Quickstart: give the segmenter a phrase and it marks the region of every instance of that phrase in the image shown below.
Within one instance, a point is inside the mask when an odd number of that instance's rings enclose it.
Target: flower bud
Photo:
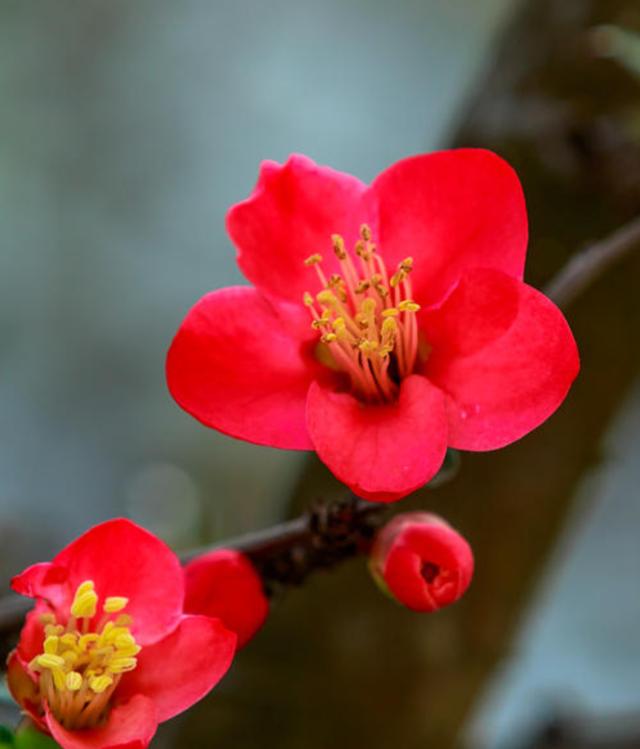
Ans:
[[[264,593],[261,579],[252,564],[246,556],[235,550],[221,549],[205,554],[194,559],[185,566],[185,612],[219,618],[227,628],[236,633],[238,637],[238,647],[242,647],[254,636],[264,623],[268,613],[268,601]]]
[[[378,533],[371,551],[370,566],[375,580],[398,601],[414,611],[431,612],[453,603],[461,597],[471,582],[474,563],[472,551],[466,540],[440,517],[424,512],[398,514]]]

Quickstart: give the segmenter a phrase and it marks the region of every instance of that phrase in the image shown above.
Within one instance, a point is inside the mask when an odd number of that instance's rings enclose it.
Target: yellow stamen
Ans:
[[[71,615],[77,618],[92,618],[96,615],[98,597],[94,590],[92,581],[86,581],[79,586],[76,592],[71,608]]]
[[[353,392],[362,400],[376,402],[394,400],[398,393],[399,382],[414,371],[418,348],[418,335],[415,314],[421,307],[411,298],[411,285],[409,277],[413,269],[413,259],[408,257],[399,262],[393,275],[389,274],[382,257],[377,251],[370,227],[364,223],[360,228],[360,235],[353,248],[353,254],[361,259],[354,264],[353,255],[347,250],[343,237],[337,233],[331,236],[333,251],[339,262],[340,272],[325,276],[320,266],[323,258],[318,254],[311,255],[304,263],[313,266],[321,287],[314,297],[308,292],[302,299],[312,315],[312,328],[318,331],[321,346],[318,350],[318,360],[334,369],[344,371],[350,378]]]
[[[43,651],[32,660],[30,667],[39,677],[39,686],[42,698],[46,700],[52,713],[68,729],[92,728],[105,719],[112,695],[124,673],[137,668],[137,656],[141,649],[130,630],[132,618],[122,612],[129,602],[125,596],[110,596],[104,599],[103,609],[104,615],[97,625],[91,622],[96,613],[98,596],[93,582],[89,580],[78,586],[71,605],[67,626],[58,625],[54,614],[44,616],[45,634],[42,646]],[[98,631],[86,631],[94,626]]]
[[[52,654],[45,653],[36,657],[35,660],[36,663],[39,667],[47,669],[54,669],[59,668],[65,665],[64,659],[60,656]]]
[[[120,611],[124,609],[127,605],[129,600],[127,597],[117,596],[113,596],[111,597],[107,597],[103,606],[103,611],[106,613],[115,613]]]
[[[97,694],[104,692],[113,682],[113,677],[106,675],[99,676],[94,676],[89,679],[89,685],[92,690]]]
[[[83,683],[83,679],[80,673],[73,671],[71,671],[66,674],[65,680],[65,684],[66,688],[70,691],[78,691],[81,687]]]

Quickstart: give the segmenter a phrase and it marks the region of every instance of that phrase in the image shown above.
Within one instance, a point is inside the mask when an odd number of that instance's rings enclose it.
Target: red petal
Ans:
[[[44,627],[41,621],[42,614],[51,612],[51,608],[46,604],[42,602],[38,602],[34,608],[27,613],[24,625],[20,634],[20,638],[18,644],[18,650],[24,661],[28,663],[37,655],[43,652],[44,632]]]
[[[216,550],[195,559],[185,566],[185,613],[200,614],[221,619],[225,626],[238,635],[238,647],[244,646],[262,626],[268,613],[268,602],[264,592],[261,580],[250,561],[242,554],[233,550]]]
[[[105,724],[97,728],[78,730],[65,729],[47,709],[46,717],[47,725],[52,736],[63,749],[145,749],[151,741],[157,728],[156,712],[153,701],[142,695],[136,695],[125,704],[120,705],[112,710]]]
[[[115,519],[95,526],[70,544],[55,557],[52,563],[68,568],[70,586],[73,591],[84,580],[93,580],[98,594],[103,601],[106,596],[124,596],[130,599],[125,611],[134,618],[132,629],[139,644],[144,645],[157,641],[176,626],[182,613],[184,593],[183,573],[179,561],[174,553],[166,544],[149,532],[126,519]]]
[[[307,421],[310,434],[319,456],[336,476],[362,498],[384,502],[397,500],[424,485],[437,472],[444,458],[447,440],[447,428],[443,394],[422,376],[411,376],[402,382],[399,398],[395,404],[375,406],[364,405],[349,394],[334,392],[315,383],[310,388],[307,406]]]
[[[175,631],[163,640],[150,647],[143,648],[137,656],[139,666],[124,677],[118,688],[118,697],[125,699],[130,695],[143,694],[155,703],[158,722],[163,722],[184,711],[207,694],[225,674],[231,664],[235,650],[236,635],[225,628],[220,620],[202,616],[184,616]]]
[[[310,340],[316,337],[310,327],[310,317],[303,305],[272,304],[256,290],[248,287],[231,287],[212,292],[204,297],[191,309],[174,339],[167,358],[167,378],[170,391],[179,405],[206,425],[233,436],[259,444],[289,449],[312,449],[305,426],[304,411],[308,387],[319,366],[312,357]]]
[[[41,713],[41,699],[37,684],[37,677],[29,670],[27,662],[21,657],[18,651],[13,650],[7,660],[7,686],[12,697],[39,727],[46,730],[46,726]]]
[[[11,586],[16,593],[33,598],[42,598],[58,608],[63,608],[69,602],[72,595],[67,579],[68,573],[65,568],[48,562],[33,564],[11,580]]]
[[[495,268],[519,279],[523,273],[528,232],[525,203],[518,177],[508,164],[492,152],[478,149],[460,149],[417,156],[397,162],[378,176],[371,186],[371,198],[377,206],[379,223],[377,241],[389,269],[409,255],[414,257],[414,269],[411,275],[415,298],[423,306],[439,302],[467,269],[477,267]]]
[[[362,199],[366,186],[354,177],[316,164],[306,157],[293,154],[283,166],[270,161],[262,164],[257,184],[250,198],[230,208],[227,219],[228,231],[238,250],[238,262],[245,276],[260,289],[270,294],[299,303],[305,291],[318,290],[318,281],[313,269],[304,266],[303,260],[312,254],[321,253],[327,262],[323,266],[329,274],[334,272],[339,268],[332,249],[331,234],[342,234],[349,247],[357,240],[360,224],[368,220],[363,208]]]
[[[545,421],[562,403],[579,369],[577,348],[568,324],[557,307],[540,292],[500,272],[489,270],[477,270],[467,273],[440,309],[421,314],[421,328],[432,349],[424,367],[424,374],[448,394],[447,405],[450,432],[449,443],[454,448],[479,451],[495,449],[515,441]]]

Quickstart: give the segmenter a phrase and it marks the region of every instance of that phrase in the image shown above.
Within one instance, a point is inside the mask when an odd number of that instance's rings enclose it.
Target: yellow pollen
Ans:
[[[107,613],[114,613],[118,612],[122,610],[127,606],[129,600],[127,597],[115,596],[107,597],[103,606],[103,611]]]
[[[345,247],[344,239],[339,234],[334,234],[331,238],[333,246],[334,251],[339,260],[345,260],[347,257],[347,253]]]
[[[88,580],[79,585],[72,600],[67,625],[58,624],[54,613],[41,616],[45,634],[42,645],[42,652],[31,661],[30,668],[38,677],[38,686],[42,699],[46,699],[49,708],[61,724],[69,729],[91,728],[102,723],[108,715],[111,697],[124,673],[134,670],[137,666],[137,656],[141,649],[130,630],[132,618],[121,611],[128,605],[128,598],[121,596],[107,596],[102,605],[103,617],[96,625],[91,622],[97,611],[98,598],[93,581]]]
[[[60,656],[46,653],[36,657],[35,661],[37,665],[43,668],[53,669],[63,667],[65,664],[65,660]]]
[[[93,585],[93,581],[86,581],[79,586],[76,592],[71,608],[71,615],[78,618],[91,618],[95,616],[97,608],[97,604],[98,598]]]
[[[418,353],[418,328],[415,314],[421,307],[413,300],[409,277],[413,269],[413,258],[405,257],[390,274],[373,240],[371,228],[364,223],[360,228],[359,237],[350,251],[341,235],[333,234],[330,239],[340,270],[326,276],[321,267],[322,256],[316,253],[305,260],[306,266],[313,266],[321,288],[314,294],[306,292],[302,300],[310,311],[312,328],[318,332],[319,341],[318,358],[321,362],[344,373],[350,379],[352,392],[364,402],[389,402],[397,398],[400,382],[414,372]]]
[[[421,306],[411,300],[404,300],[399,303],[398,308],[401,312],[418,312]]]
[[[65,680],[65,684],[66,688],[70,691],[77,691],[82,687],[83,679],[80,673],[74,671],[70,671],[70,672],[66,674]]]

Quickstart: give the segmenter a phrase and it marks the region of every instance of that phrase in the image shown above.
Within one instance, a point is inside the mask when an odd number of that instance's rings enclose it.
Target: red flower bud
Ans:
[[[195,558],[185,566],[185,612],[219,618],[227,628],[238,635],[238,647],[242,647],[252,638],[265,622],[269,608],[260,577],[247,557],[236,550],[219,549]]]
[[[440,517],[424,512],[401,514],[392,519],[377,535],[371,553],[370,566],[375,579],[398,601],[414,611],[431,612],[455,602],[463,595],[472,580],[474,561],[471,549],[466,540]]]

